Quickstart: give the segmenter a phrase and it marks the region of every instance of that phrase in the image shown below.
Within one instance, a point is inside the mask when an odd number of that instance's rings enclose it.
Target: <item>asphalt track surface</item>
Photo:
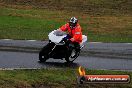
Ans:
[[[3,39],[5,40],[0,40],[0,68],[4,69],[5,68],[19,68],[17,69],[24,68],[28,68],[26,69],[32,68],[30,69],[37,68],[58,68],[63,68],[68,67],[75,68],[79,66],[82,66],[86,68],[93,69],[99,69],[118,70],[131,70],[132,72],[132,43],[107,43],[91,42],[86,44],[85,48],[83,48],[81,55],[73,62],[75,63],[69,64],[65,63],[65,60],[56,60],[51,58],[45,63],[40,63],[38,59],[38,54],[41,48],[47,44],[48,42],[49,41],[45,41],[27,40],[13,40]]]
[[[97,56],[114,57],[126,59],[132,59],[132,43],[108,43],[92,42],[88,42],[84,48],[82,50],[85,54],[85,55],[87,54],[89,56]],[[28,40],[13,40],[7,39],[4,39],[0,40],[0,51],[10,50],[10,51],[14,50],[19,51],[17,50],[21,51],[29,51],[29,52],[38,50],[37,52],[44,46],[48,43],[48,41],[44,41]],[[23,49],[24,47],[24,50]]]
[[[50,59],[45,62],[47,63],[40,63],[38,59],[38,53],[33,53],[17,52],[1,51],[0,52],[0,68],[4,69],[5,68],[28,68],[26,69],[33,68],[55,68],[53,67],[58,68],[56,67],[60,68],[64,68],[66,67],[77,68],[78,66],[82,66],[86,68],[93,69],[99,69],[116,70],[130,70],[128,71],[132,70],[132,59],[127,59],[111,58],[94,57],[92,56],[80,56],[73,62],[75,63],[69,64],[65,63],[65,60],[55,59],[50,58]]]

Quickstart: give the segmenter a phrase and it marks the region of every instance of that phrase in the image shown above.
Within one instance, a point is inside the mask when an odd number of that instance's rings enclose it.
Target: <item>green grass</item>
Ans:
[[[16,9],[1,8],[0,11],[2,12],[0,18],[0,38],[4,38],[21,39],[38,39],[42,40],[46,39],[49,32],[54,29],[58,28],[60,25],[60,23],[59,23],[54,20],[49,20],[44,18],[42,19],[38,17],[32,16],[32,14],[36,13],[40,14],[38,12],[40,11],[35,10],[33,13],[32,10],[18,10]]]
[[[56,21],[51,21],[38,19],[24,18],[12,16],[1,16],[0,19],[0,33],[1,33],[0,37],[3,38],[21,39],[46,39],[47,37],[47,35],[51,30],[52,29],[58,28],[56,27],[60,24],[55,22]]]
[[[35,0],[30,2],[27,2],[23,0],[20,3],[19,1],[15,2],[12,0],[10,3],[8,0],[4,0],[5,3],[0,3],[0,39],[6,38],[21,39],[31,39],[44,40],[48,39],[48,33],[53,30],[58,28],[69,20],[70,17],[75,16],[78,18],[80,23],[82,27],[83,34],[87,35],[89,40],[89,41],[106,42],[132,42],[132,11],[131,4],[130,6],[131,1],[121,0],[116,1],[114,0],[108,0],[110,1],[102,0],[94,0],[84,1],[78,0],[75,2],[75,0],[71,0],[71,2],[67,2],[66,0],[63,1],[64,5],[60,5],[58,4],[63,2],[59,0],[50,2],[47,0],[38,0],[41,2],[36,2]],[[75,4],[71,4],[73,3],[77,3]],[[9,4],[4,4],[7,3]],[[47,9],[42,9],[45,8]]]
[[[0,70],[0,88],[24,88],[22,87],[27,88],[27,87],[30,88],[34,87],[38,88],[45,87],[56,88],[54,87],[61,88],[76,88],[78,86],[76,81],[77,73],[78,75],[77,69],[63,68],[65,69],[49,69],[31,70]],[[96,88],[94,87],[98,88],[100,87],[103,88],[109,87],[110,88],[132,88],[132,82],[129,83],[131,84],[89,84],[82,87],[86,88],[84,87]],[[93,70],[87,69],[86,72],[87,75],[94,74],[123,74],[132,76],[132,72],[118,71],[101,70]]]

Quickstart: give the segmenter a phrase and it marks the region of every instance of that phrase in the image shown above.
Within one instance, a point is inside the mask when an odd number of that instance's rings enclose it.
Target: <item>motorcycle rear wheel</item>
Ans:
[[[72,63],[79,55],[80,52],[78,52],[76,53],[75,49],[73,49],[69,57],[69,54],[68,57],[67,56],[65,60],[69,63]]]

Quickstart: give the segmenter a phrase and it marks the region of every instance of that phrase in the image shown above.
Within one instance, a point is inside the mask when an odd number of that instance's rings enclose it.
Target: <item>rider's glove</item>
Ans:
[[[74,38],[69,39],[72,41],[74,41]]]
[[[69,44],[73,43],[72,42],[69,38],[66,43]]]

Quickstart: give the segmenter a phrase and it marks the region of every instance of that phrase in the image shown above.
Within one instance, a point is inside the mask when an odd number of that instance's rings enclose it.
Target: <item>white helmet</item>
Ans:
[[[69,22],[69,25],[72,30],[77,24],[78,22],[78,19],[74,17],[72,17]]]

